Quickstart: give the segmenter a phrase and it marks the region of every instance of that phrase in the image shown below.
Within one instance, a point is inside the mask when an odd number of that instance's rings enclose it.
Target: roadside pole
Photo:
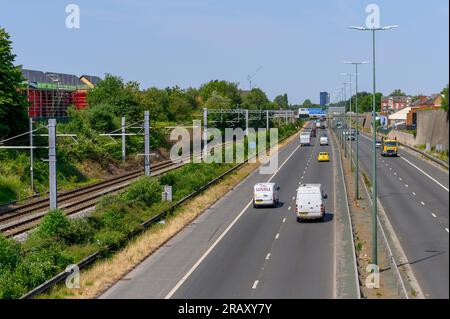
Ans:
[[[126,121],[125,117],[122,117],[121,122],[122,144],[122,161],[125,162],[126,160],[126,125]]]
[[[144,162],[145,174],[146,176],[150,176],[150,126],[150,112],[148,111],[144,111]]]
[[[33,120],[31,116],[29,119],[29,127],[30,135],[29,133],[30,151],[30,175],[31,189],[34,195],[35,192],[34,181],[34,173],[33,169],[34,165],[34,159],[33,140]]]
[[[245,136],[249,137],[248,136],[249,128],[249,112],[247,108],[245,111],[245,126],[246,124],[245,128],[246,126],[245,131]]]
[[[204,125],[203,138],[204,143],[203,152],[203,156],[206,157],[208,153],[207,145],[208,139],[207,129],[208,125],[208,110],[209,109],[205,108],[203,110],[203,121]],[[239,115],[239,112],[238,113]]]
[[[49,156],[48,160],[49,164],[49,192],[50,210],[57,209],[57,175],[56,160],[57,162],[56,155],[56,119],[49,119],[48,122],[49,147]]]
[[[269,110],[266,110],[266,132],[270,131],[269,130]]]

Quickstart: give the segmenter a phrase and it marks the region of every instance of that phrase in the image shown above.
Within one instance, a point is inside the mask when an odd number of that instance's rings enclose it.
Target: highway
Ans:
[[[298,137],[279,152],[279,170],[273,175],[262,175],[256,170],[225,196],[213,205],[192,223],[103,294],[100,298],[334,298],[336,293],[335,248],[335,225],[333,201],[334,184],[333,175],[333,162],[325,163],[317,163],[317,153],[321,150],[328,150],[332,156],[332,146],[321,146],[313,139],[314,146],[300,148]],[[327,214],[324,222],[310,222],[298,223],[294,212],[296,189],[300,183],[321,183],[325,193],[329,195],[325,202]],[[276,208],[255,208],[251,205],[253,186],[256,182],[275,181],[280,185],[280,205]]]
[[[415,276],[426,298],[449,298],[449,190],[449,176],[447,172],[401,148],[399,149],[399,157],[381,157],[379,148],[377,151],[378,168],[377,172],[378,188],[378,195],[413,270]],[[371,180],[372,140],[363,134],[359,137],[360,145],[360,167],[367,172]],[[352,142],[354,150],[356,143]]]

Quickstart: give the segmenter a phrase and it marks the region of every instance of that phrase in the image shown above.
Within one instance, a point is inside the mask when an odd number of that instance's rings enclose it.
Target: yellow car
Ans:
[[[318,157],[318,161],[321,162],[328,162],[330,161],[328,152],[319,152]]]

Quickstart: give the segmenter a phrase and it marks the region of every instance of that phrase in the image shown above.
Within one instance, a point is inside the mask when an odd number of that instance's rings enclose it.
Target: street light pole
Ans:
[[[372,113],[372,128],[373,132],[372,151],[372,219],[372,264],[378,265],[377,242],[377,176],[376,153],[376,48],[375,37],[376,31],[381,31],[390,29],[398,27],[398,24],[393,26],[381,27],[374,28],[351,26],[350,25],[349,29],[353,29],[361,31],[372,31],[372,44],[373,66],[373,90]]]
[[[358,113],[359,115],[358,102],[358,67],[360,64],[364,64],[368,63],[367,61],[359,62],[347,62],[343,62],[347,64],[351,64],[355,65],[355,85],[356,89],[355,102],[356,124],[356,147],[355,176],[355,196],[356,200],[359,200],[360,196],[359,195],[359,124],[359,120]]]

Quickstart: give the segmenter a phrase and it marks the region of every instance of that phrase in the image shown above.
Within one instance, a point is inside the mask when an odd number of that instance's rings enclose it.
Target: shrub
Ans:
[[[27,288],[15,278],[14,274],[11,270],[0,267],[0,299],[15,299],[19,298],[27,292]]]
[[[143,177],[132,183],[129,187],[128,190],[122,193],[122,197],[126,202],[131,203],[141,204],[149,206],[161,200],[161,194],[162,188],[160,183],[156,178]]]
[[[110,110],[110,106],[106,105],[97,105],[90,110],[89,122],[91,127],[98,132],[105,133],[112,132],[115,128],[114,121],[114,117]]]
[[[57,209],[51,211],[43,218],[38,227],[38,232],[41,236],[45,237],[49,237],[57,239],[61,239],[66,237],[69,232],[70,224],[69,220],[61,210]]]
[[[123,238],[123,234],[120,232],[115,230],[103,229],[94,236],[94,243],[100,246],[106,246],[110,245],[112,246],[116,246],[121,242],[119,241]]]
[[[94,233],[94,229],[86,219],[82,218],[77,218],[79,219],[70,220],[70,224],[67,232],[64,236],[65,241],[69,244],[77,244],[89,242],[93,237]]]
[[[20,180],[16,177],[4,176],[0,176],[0,203],[6,203],[11,201],[20,199],[20,190],[22,187]]]
[[[14,268],[19,261],[20,257],[21,248],[20,244],[13,240],[5,238],[1,233],[0,235],[0,268]]]

